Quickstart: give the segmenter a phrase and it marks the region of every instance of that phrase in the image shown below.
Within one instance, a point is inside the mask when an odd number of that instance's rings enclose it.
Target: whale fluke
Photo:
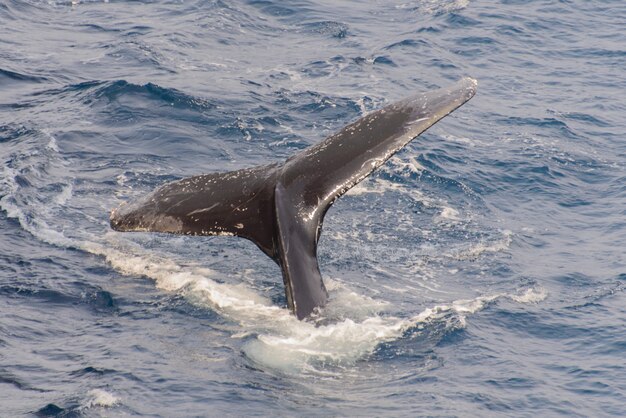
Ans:
[[[192,235],[235,235],[251,240],[281,267],[288,306],[299,319],[307,318],[316,308],[325,305],[328,296],[322,280],[317,260],[317,246],[325,213],[333,202],[377,168],[408,143],[435,123],[472,98],[476,91],[477,83],[474,79],[464,78],[450,87],[416,95],[386,106],[359,119],[323,141],[300,152],[284,162],[230,172],[200,175],[165,184],[135,203],[122,205],[111,213],[110,226],[117,231],[145,231]]]

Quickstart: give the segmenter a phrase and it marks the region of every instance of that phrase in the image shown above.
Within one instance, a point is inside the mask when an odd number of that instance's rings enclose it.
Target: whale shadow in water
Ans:
[[[474,96],[477,86],[476,79],[464,78],[450,87],[412,96],[386,106],[363,117],[321,142],[302,151],[283,162],[229,172],[200,175],[165,184],[137,202],[122,205],[111,213],[110,222],[112,228],[118,231],[144,231],[191,235],[233,235],[249,239],[281,267],[288,306],[299,319],[304,319],[317,308],[325,305],[328,296],[318,267],[317,246],[325,214],[332,203],[432,125],[462,105]]]

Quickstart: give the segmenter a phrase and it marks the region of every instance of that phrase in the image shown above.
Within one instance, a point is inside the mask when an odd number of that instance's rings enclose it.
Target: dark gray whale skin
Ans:
[[[475,79],[464,78],[450,87],[416,95],[391,104],[360,119],[319,143],[304,150],[284,162],[230,172],[200,175],[165,184],[137,202],[123,205],[111,213],[110,222],[112,229],[119,231],[145,231],[192,235],[233,235],[246,238],[252,241],[281,267],[288,306],[300,320],[308,317],[316,308],[324,306],[328,297],[317,262],[317,245],[325,214],[334,201],[372,172],[413,139],[474,96],[477,86]]]

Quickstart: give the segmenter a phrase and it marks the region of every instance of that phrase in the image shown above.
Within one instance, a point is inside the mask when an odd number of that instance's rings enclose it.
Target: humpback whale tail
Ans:
[[[148,231],[192,235],[235,235],[251,240],[281,267],[288,306],[300,320],[311,314],[315,308],[325,305],[327,295],[317,263],[317,245],[325,213],[333,202],[377,168],[408,143],[431,126],[470,99],[476,92],[477,82],[470,78],[465,78],[450,87],[416,95],[391,104],[360,119],[319,143],[291,157],[282,164],[278,163],[231,172],[200,175],[165,184],[138,202],[123,205],[112,211],[110,221],[112,228],[119,231]]]

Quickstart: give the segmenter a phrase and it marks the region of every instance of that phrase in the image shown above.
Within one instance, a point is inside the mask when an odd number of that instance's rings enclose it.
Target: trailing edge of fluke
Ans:
[[[137,202],[122,205],[111,213],[110,224],[116,231],[147,231],[191,235],[235,235],[251,240],[281,267],[288,306],[299,319],[307,318],[317,307],[323,307],[328,297],[317,263],[317,246],[325,213],[333,202],[377,168],[413,139],[474,96],[477,86],[476,79],[464,78],[450,87],[412,96],[384,107],[363,117],[321,142],[306,149],[282,162],[230,172],[200,175],[165,184]]]

